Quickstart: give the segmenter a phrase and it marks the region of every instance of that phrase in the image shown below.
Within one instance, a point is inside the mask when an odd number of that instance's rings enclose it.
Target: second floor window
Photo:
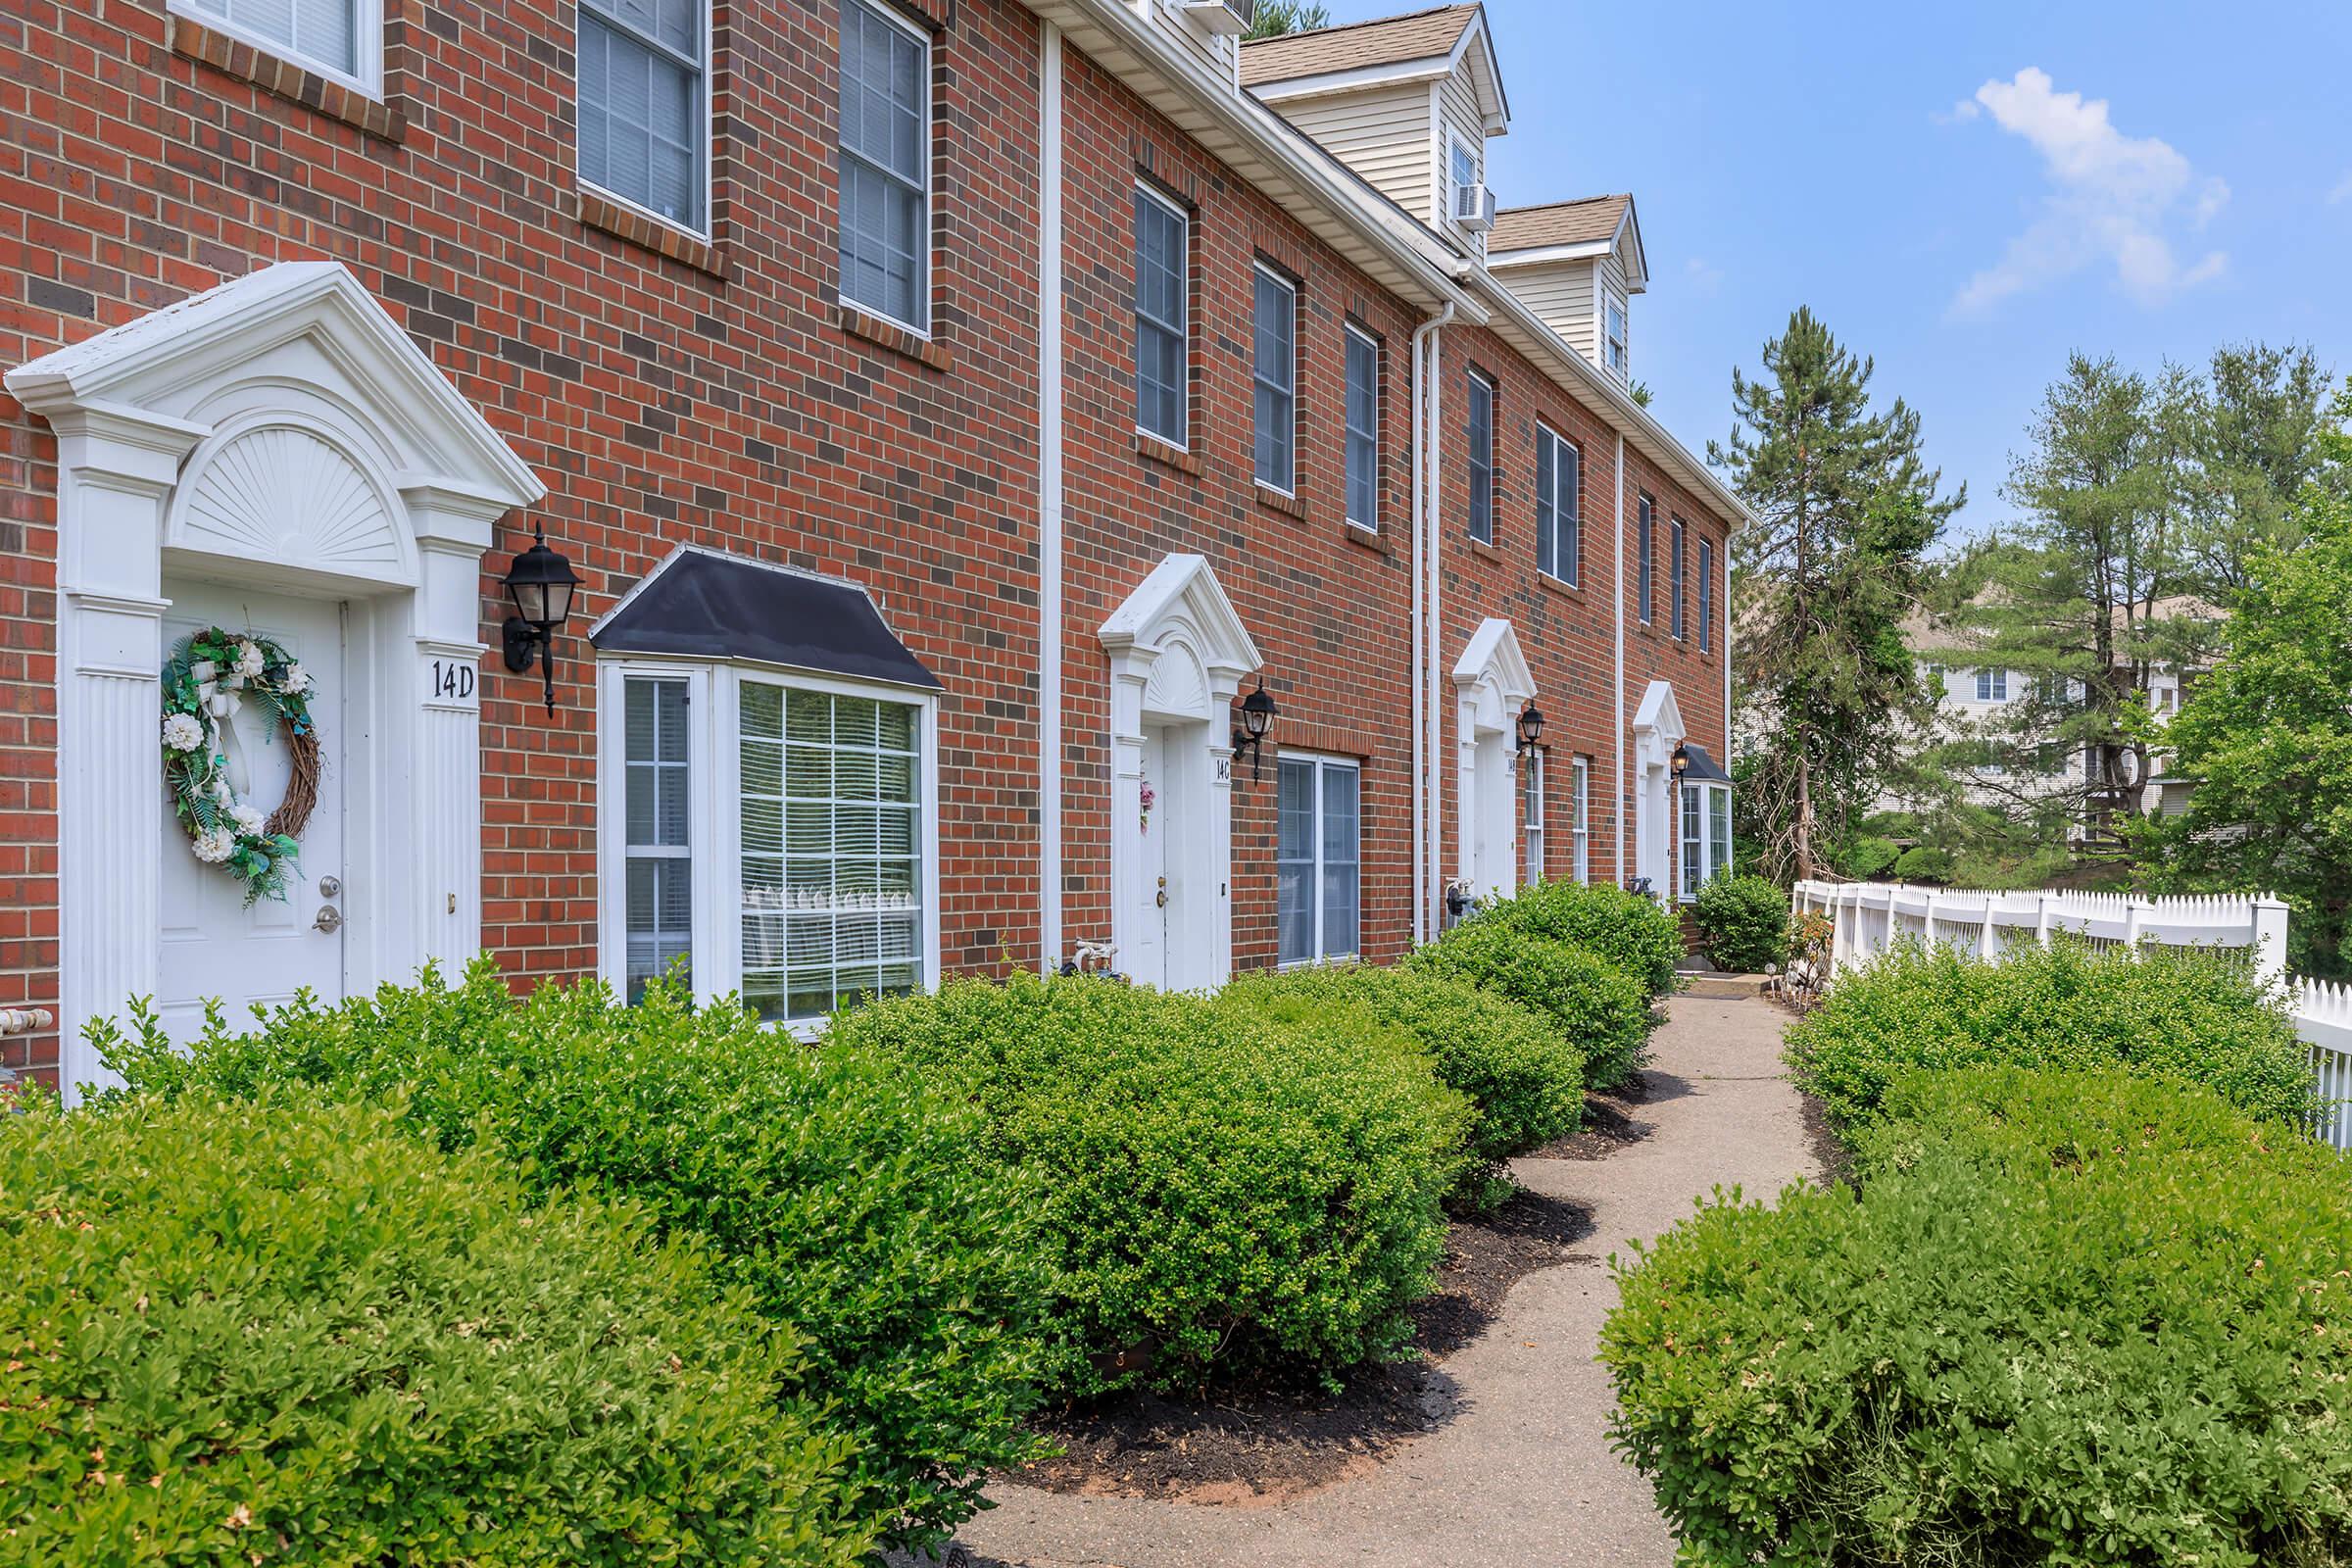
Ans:
[[[1655,553],[1654,502],[1646,494],[1638,498],[1638,585],[1637,608],[1639,622],[1647,625],[1654,619]]]
[[[1375,339],[1351,325],[1347,328],[1346,465],[1346,520],[1369,530],[1379,526],[1379,426],[1381,347]]]
[[[1137,423],[1145,433],[1179,448],[1187,446],[1188,301],[1188,217],[1169,202],[1139,185],[1134,200],[1136,293]]]
[[[1578,584],[1581,565],[1581,456],[1578,449],[1548,428],[1539,425],[1537,444],[1537,520],[1539,570],[1572,586]]]
[[[1686,619],[1686,588],[1687,527],[1680,518],[1670,519],[1669,599],[1670,632],[1675,639],[1682,640],[1687,636]]]
[[[380,5],[371,0],[174,0],[172,7],[240,35],[287,59],[313,66],[373,92],[371,63],[362,58],[362,40],[372,30],[381,44]]]
[[[1980,668],[1975,672],[1976,692],[1977,700],[1981,702],[2007,702],[2009,694],[2009,672],[2005,669],[1991,669]]]
[[[1292,284],[1261,266],[1254,270],[1253,344],[1254,414],[1254,470],[1257,483],[1288,493],[1295,489],[1296,402],[1295,398],[1297,291]]]
[[[1494,387],[1486,377],[1473,370],[1467,379],[1469,472],[1469,534],[1476,541],[1491,544],[1494,538]]]
[[[1713,627],[1715,597],[1715,552],[1713,542],[1702,538],[1699,544],[1698,557],[1699,577],[1697,598],[1698,606],[1697,643],[1702,652],[1711,651],[1713,643]]]
[[[841,291],[844,300],[927,332],[927,280],[930,241],[928,207],[928,121],[929,40],[864,0],[843,0],[841,75],[840,176]]]
[[[581,179],[685,229],[701,232],[706,224],[704,194],[709,123],[706,96],[705,22],[702,0],[581,0],[579,15],[578,100]]]

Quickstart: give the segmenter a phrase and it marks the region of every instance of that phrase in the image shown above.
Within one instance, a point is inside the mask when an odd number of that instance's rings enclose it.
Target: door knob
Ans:
[[[320,878],[318,886],[320,897],[332,900],[339,897],[343,889],[339,879],[331,875]]]
[[[314,920],[315,929],[322,933],[331,934],[337,931],[343,922],[343,918],[337,908],[331,905],[325,905],[320,907]]]

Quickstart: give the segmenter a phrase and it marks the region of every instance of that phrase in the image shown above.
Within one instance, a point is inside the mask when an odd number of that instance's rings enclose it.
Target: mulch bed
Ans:
[[[1389,1447],[1443,1425],[1457,1410],[1460,1396],[1441,1361],[1473,1342],[1494,1321],[1510,1287],[1525,1276],[1567,1259],[1572,1246],[1591,1231],[1590,1214],[1571,1203],[1521,1190],[1491,1216],[1451,1224],[1437,1292],[1415,1306],[1414,1358],[1358,1373],[1337,1396],[1312,1388],[1253,1390],[1204,1401],[1136,1394],[1043,1416],[1033,1426],[1065,1451],[1012,1473],[1011,1479],[1049,1491],[1217,1503],[1272,1502],[1313,1491],[1372,1466]]]
[[[1667,1098],[1665,1085],[1652,1073],[1641,1073],[1612,1093],[1587,1095],[1582,1129],[1536,1151],[1528,1157],[1590,1160],[1603,1159],[1623,1148],[1647,1138],[1655,1126],[1635,1114],[1638,1108],[1656,1099]]]

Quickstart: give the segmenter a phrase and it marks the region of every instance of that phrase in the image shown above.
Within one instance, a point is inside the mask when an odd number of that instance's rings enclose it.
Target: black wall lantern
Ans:
[[[537,660],[545,674],[547,710],[551,717],[555,711],[551,638],[567,620],[578,580],[567,560],[545,544],[543,527],[535,527],[533,545],[515,556],[503,582],[516,612],[504,622],[504,662],[510,672],[526,673]]]
[[[1519,715],[1517,722],[1517,732],[1521,750],[1526,750],[1537,746],[1546,719],[1531,698]]]
[[[1691,760],[1686,744],[1678,743],[1671,756],[1671,769],[1673,777],[1678,781],[1683,777]]]
[[[1243,700],[1241,707],[1244,727],[1233,732],[1231,745],[1237,754],[1246,750],[1250,756],[1252,781],[1260,777],[1259,766],[1263,741],[1280,710],[1266,691],[1261,674],[1255,689]]]

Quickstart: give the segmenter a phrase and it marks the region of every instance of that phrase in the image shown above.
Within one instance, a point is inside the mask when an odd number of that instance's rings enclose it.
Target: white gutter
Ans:
[[[1626,710],[1626,670],[1624,604],[1625,500],[1624,469],[1625,444],[1621,430],[1616,436],[1615,486],[1615,579],[1616,606],[1614,617],[1615,735],[1620,757],[1620,786],[1612,811],[1617,866],[1617,885],[1626,886],[1628,876],[1626,815],[1632,793],[1632,749]]]
[[[1414,330],[1410,341],[1418,421],[1414,443],[1412,572],[1413,805],[1414,865],[1413,940],[1417,946],[1435,935],[1433,874],[1438,858],[1432,847],[1441,808],[1433,787],[1438,776],[1435,691],[1438,506],[1441,472],[1437,457],[1442,399],[1437,370],[1439,332],[1457,314],[1451,301]]]
[[[1061,961],[1063,948],[1062,735],[1063,505],[1062,235],[1063,80],[1062,34],[1049,21],[1041,28],[1040,252],[1039,257],[1039,460],[1040,540],[1039,563],[1040,689],[1039,702],[1040,958],[1042,973],[1053,974]]]

